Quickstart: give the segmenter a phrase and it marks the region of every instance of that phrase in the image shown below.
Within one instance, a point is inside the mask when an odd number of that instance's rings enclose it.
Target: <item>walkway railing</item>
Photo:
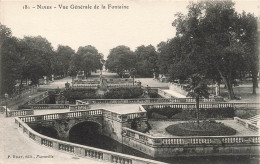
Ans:
[[[1,106],[1,113],[5,115],[5,117],[13,117],[22,116],[33,115],[34,113],[34,111],[29,109],[23,110],[11,110],[8,108],[5,107],[7,106]]]
[[[93,110],[89,110],[77,111],[61,113],[55,113],[40,115],[34,115],[22,117],[19,117],[22,121],[27,123],[28,122],[34,122],[50,120],[60,119],[71,118],[83,118],[89,116],[102,116],[103,114],[103,109],[95,109]]]
[[[41,101],[49,96],[48,93],[48,91],[43,92],[41,95],[40,95],[28,101],[28,104],[35,104]]]
[[[209,145],[213,145],[234,144],[238,145],[243,144],[260,145],[260,136],[254,135],[256,136],[191,136],[185,137],[187,136],[181,137],[155,137],[124,127],[123,128],[122,136],[125,137],[132,139],[140,143],[151,146],[152,147],[165,147],[174,146],[172,147],[183,145],[181,146],[188,145],[186,146],[199,145],[204,146]]]
[[[134,113],[123,114],[119,114],[114,112],[103,109],[89,109],[89,108],[88,104],[79,104],[77,105],[70,105],[70,112],[59,113],[55,113],[40,115],[33,115],[33,110],[27,110],[13,111],[16,112],[20,112],[20,114],[19,113],[15,114],[13,114],[13,116],[23,116],[25,117],[20,117],[21,120],[25,122],[33,122],[49,120],[61,119],[72,118],[84,118],[90,116],[101,116],[106,117],[119,122],[124,122],[129,120],[130,119],[145,117],[146,117],[146,113],[145,109],[141,106],[139,107],[139,111]],[[30,115],[31,116],[24,116],[26,115]],[[28,112],[32,112],[32,113],[30,113]],[[27,113],[23,113],[26,112],[27,112]]]
[[[90,109],[90,107],[88,103],[84,104],[72,105],[69,105],[70,112],[71,111],[84,110]]]
[[[260,107],[260,103],[200,103],[199,106],[199,108],[224,108],[228,107],[243,108],[258,108]],[[196,104],[194,103],[177,103],[173,104],[149,104],[141,105],[145,108],[143,109],[159,108],[163,108],[168,107],[175,108],[190,109],[194,109],[196,108]]]
[[[138,99],[85,99],[81,101],[84,101],[91,104],[127,104],[144,103],[195,103],[195,99],[193,98],[142,98]],[[200,99],[200,102],[206,102],[210,103],[219,102],[223,101],[223,98],[217,98],[213,99]]]
[[[142,163],[151,164],[163,164],[163,162],[155,161],[128,155],[113,152],[100,149],[92,147],[86,146],[81,145],[63,141],[51,138],[40,134],[31,129],[30,127],[19,118],[15,118],[15,123],[20,131],[26,136],[38,144],[46,147],[52,149],[78,156],[88,158],[102,162],[118,163],[125,164],[138,164]]]
[[[131,88],[136,87],[140,87],[142,86],[137,84],[133,85],[132,83],[122,83],[120,84],[107,84],[107,87],[110,88],[115,88],[124,87]],[[74,84],[73,83],[72,88],[78,89],[83,88],[90,88],[95,89],[99,87],[101,85],[97,84]]]
[[[27,106],[31,108],[29,109],[69,109],[70,105],[68,104],[30,104]]]
[[[94,89],[98,88],[99,84],[72,84],[72,88],[80,89],[81,88],[90,88]]]
[[[259,126],[256,125],[252,123],[248,120],[246,120],[236,117],[234,117],[234,120],[238,123],[251,130],[256,131],[258,132],[259,130]]]
[[[130,88],[141,87],[141,85],[135,83],[135,85],[132,84],[134,83],[123,83],[119,84],[107,84],[108,88],[117,88],[121,87]]]

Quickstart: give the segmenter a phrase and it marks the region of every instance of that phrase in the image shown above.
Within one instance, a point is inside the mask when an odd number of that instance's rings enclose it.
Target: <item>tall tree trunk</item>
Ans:
[[[199,96],[200,95],[196,94],[196,107],[197,121],[197,125],[199,125],[199,119],[200,121],[199,114]]]
[[[227,88],[228,89],[229,99],[235,99],[235,97],[232,85],[231,79],[230,75],[229,77],[224,76],[220,69],[218,69],[218,71]]]
[[[227,87],[229,95],[229,99],[232,99],[230,100],[235,99],[235,97],[233,89],[232,84],[230,80],[227,80],[226,83],[227,83]]]
[[[253,92],[252,92],[255,96],[256,94],[256,89],[258,86],[257,76],[257,72],[258,71],[254,70],[252,72],[252,78],[253,88]]]

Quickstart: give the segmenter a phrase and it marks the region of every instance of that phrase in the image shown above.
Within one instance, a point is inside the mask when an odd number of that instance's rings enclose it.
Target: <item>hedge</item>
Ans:
[[[138,98],[142,96],[143,94],[143,89],[141,88],[112,88],[114,89],[109,89],[109,91],[104,94],[104,98],[107,99],[125,99]]]
[[[66,100],[70,102],[71,103],[75,103],[76,100],[89,99],[100,99],[101,97],[100,95],[96,94],[96,89],[79,89],[81,90],[73,89],[68,89],[63,92],[64,97],[65,95]]]
[[[195,118],[196,118],[196,109],[185,109],[177,108],[165,107],[163,108],[156,108],[146,109],[148,118],[151,119],[159,119],[163,116],[167,117],[169,119],[188,120]],[[228,108],[214,108],[210,109],[202,108],[200,110],[200,117],[201,119],[214,118],[220,119],[225,118],[231,118],[235,117],[235,109],[231,107],[226,107]],[[160,117],[155,117],[158,116]]]

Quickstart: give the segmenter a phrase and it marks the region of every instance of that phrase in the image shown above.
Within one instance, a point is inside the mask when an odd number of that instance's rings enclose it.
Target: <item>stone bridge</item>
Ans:
[[[145,130],[147,127],[146,121],[147,123],[146,111],[144,110],[136,113],[124,114],[120,114],[103,109],[95,109],[93,110],[83,110],[71,112],[61,113],[56,113],[41,115],[32,115],[23,117],[19,117],[22,121],[26,123],[33,128],[40,125],[40,126],[52,128],[56,130],[59,139],[68,140],[70,131],[74,126],[80,123],[87,122],[93,122],[97,124],[99,128],[98,131],[103,134],[115,140],[122,140],[122,127],[134,128],[140,130]]]

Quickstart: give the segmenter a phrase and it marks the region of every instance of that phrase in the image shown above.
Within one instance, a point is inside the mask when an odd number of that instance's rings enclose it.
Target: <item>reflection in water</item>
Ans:
[[[90,146],[107,150],[136,156],[144,158],[152,159],[168,163],[177,164],[259,164],[260,162],[258,158],[241,157],[235,156],[231,156],[225,157],[227,156],[209,157],[186,157],[164,158],[153,158],[143,153],[136,150],[123,145],[116,141],[100,134],[100,125],[97,124],[92,122],[84,122],[75,126],[70,130],[70,134],[69,141],[75,143]]]

